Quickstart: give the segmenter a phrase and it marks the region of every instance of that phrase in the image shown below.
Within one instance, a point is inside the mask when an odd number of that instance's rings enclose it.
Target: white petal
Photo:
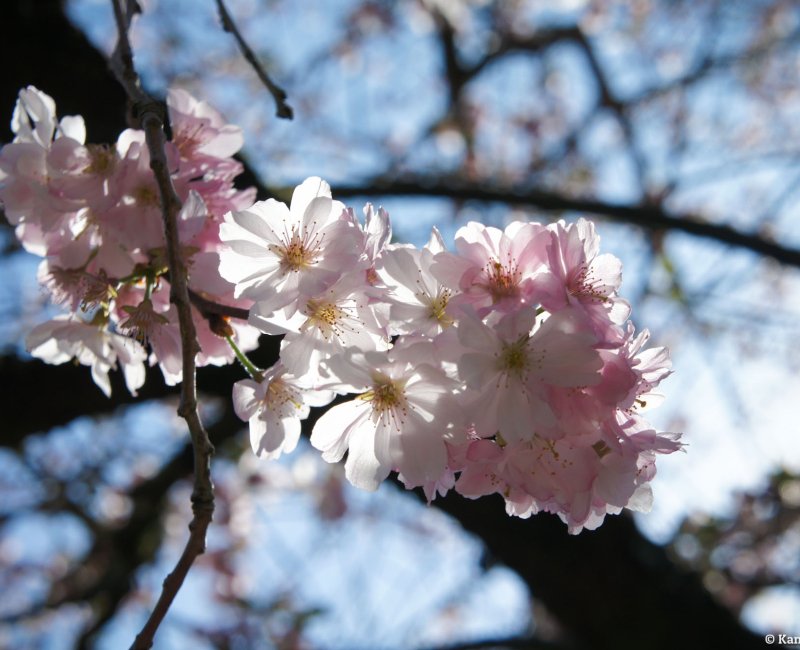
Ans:
[[[479,390],[486,386],[496,378],[499,373],[494,364],[495,360],[492,356],[486,354],[476,353],[466,353],[461,356],[458,361],[458,370],[459,376],[468,387],[475,390]]]
[[[259,409],[263,403],[264,391],[259,389],[259,384],[250,379],[246,379],[237,382],[233,385],[232,392],[232,398],[234,410],[237,416],[244,421],[248,421]]]
[[[252,451],[258,456],[260,456],[262,452],[262,447],[261,442],[267,431],[267,423],[265,419],[256,416],[249,419],[249,433]]]
[[[343,456],[348,446],[348,437],[351,430],[354,426],[367,419],[369,412],[369,405],[360,400],[352,400],[333,407],[323,414],[315,424],[310,439],[312,446],[321,451],[323,458],[327,462],[338,462]]]
[[[227,244],[233,252],[243,256],[258,258],[274,258],[276,255],[262,244],[257,243],[245,240],[233,240],[226,242]]]
[[[280,239],[270,224],[274,224],[280,231],[282,223],[286,223],[291,216],[285,204],[272,199],[255,204],[247,210],[231,213],[231,217],[235,223],[247,231],[272,244],[281,244]]]
[[[520,385],[514,386],[513,384],[507,387],[500,387],[501,397],[498,405],[497,416],[498,428],[504,439],[509,442],[527,440],[532,439],[535,426],[530,417],[530,410],[527,396]]]
[[[634,511],[646,513],[651,511],[653,503],[653,496],[652,489],[649,483],[645,483],[645,484],[638,486],[630,498],[626,507]]]
[[[331,197],[330,186],[319,177],[309,177],[302,184],[296,187],[293,193],[290,206],[290,210],[295,221],[300,222],[307,208],[314,198],[319,197]]]
[[[375,455],[374,445],[375,431],[372,424],[368,419],[358,426],[353,428],[350,440],[348,455],[345,465],[345,474],[348,480],[355,486],[365,490],[374,491],[389,474],[391,467],[382,465]]]
[[[62,135],[75,140],[81,144],[85,143],[86,131],[84,120],[81,116],[64,116],[59,123],[59,129]]]
[[[301,377],[311,370],[317,373],[318,369],[313,366],[318,366],[321,352],[318,348],[321,342],[311,334],[290,334],[285,338],[281,351],[281,360],[289,372],[297,377]]]
[[[429,240],[425,246],[433,255],[437,254],[446,250],[445,244],[441,234],[437,228],[433,226]]]
[[[110,369],[107,365],[99,362],[99,361],[91,366],[91,374],[95,383],[107,397],[111,398],[111,387],[108,373]]]
[[[315,232],[321,229],[330,219],[333,201],[328,197],[320,196],[322,197],[316,197],[309,203],[304,212],[302,218],[302,223],[307,234]]]

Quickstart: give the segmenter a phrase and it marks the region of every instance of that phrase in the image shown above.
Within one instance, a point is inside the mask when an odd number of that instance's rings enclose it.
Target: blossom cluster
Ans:
[[[26,344],[33,355],[53,364],[73,359],[91,367],[94,380],[106,394],[110,394],[109,370],[120,365],[129,390],[134,393],[145,381],[145,362],[158,363],[168,384],[181,381],[181,353],[177,314],[169,299],[169,283],[159,195],[142,130],[123,130],[114,145],[87,144],[84,120],[76,115],[57,120],[54,99],[32,86],[21,91],[11,120],[15,139],[0,150],[0,197],[6,217],[26,250],[43,258],[37,275],[55,303],[62,305],[66,312],[32,329]],[[233,304],[233,286],[219,277],[219,225],[225,212],[249,207],[255,197],[254,190],[238,191],[232,183],[243,167],[231,157],[244,143],[240,128],[226,124],[218,112],[181,90],[170,90],[167,100],[173,136],[166,150],[172,181],[184,205],[178,219],[182,261],[190,272],[190,288],[199,295],[218,304]],[[201,348],[198,364],[227,365],[235,356],[228,343],[211,332],[208,321],[195,309],[194,318]],[[242,323],[233,326],[241,348],[250,350],[257,345],[258,331]]]
[[[646,348],[648,333],[634,331],[627,302],[620,298],[621,264],[614,256],[599,253],[599,239],[592,222],[510,223],[502,230],[472,221],[458,231],[451,251],[435,228],[424,248],[392,243],[389,214],[367,203],[363,219],[332,196],[330,186],[317,176],[296,187],[289,206],[273,199],[254,203],[253,192],[234,189],[233,180],[242,167],[231,157],[243,144],[241,131],[183,91],[171,90],[167,99],[173,136],[167,147],[171,176],[184,205],[179,218],[180,246],[191,289],[203,303],[248,309],[249,319],[212,328],[205,312],[194,311],[200,346],[198,365],[242,361],[251,376],[232,386],[235,412],[249,423],[251,444],[258,457],[276,458],[295,449],[309,408],[331,405],[312,428],[311,443],[329,463],[345,459],[345,474],[352,484],[372,491],[394,471],[408,488],[421,487],[430,500],[452,489],[469,498],[500,493],[510,514],[525,517],[540,511],[557,513],[573,532],[599,525],[607,513],[649,508],[656,455],[680,449],[679,435],[654,431],[642,413],[657,402],[656,387],[671,371],[664,348]],[[159,200],[142,131],[124,130],[114,146],[87,145],[81,117],[56,118],[54,100],[32,87],[21,91],[12,122],[15,140],[0,151],[0,201],[24,248],[43,257],[39,280],[68,312],[33,329],[27,340],[31,353],[53,364],[76,358],[109,394],[109,370],[120,365],[132,393],[144,383],[144,363],[159,364],[168,384],[181,381],[180,338],[175,308],[171,305]],[[245,357],[261,333],[283,336],[279,361],[267,370],[258,369]]]
[[[238,415],[249,422],[254,452],[271,459],[294,448],[309,407],[331,402],[336,394],[354,396],[329,408],[314,425],[310,441],[330,463],[345,459],[346,478],[357,487],[373,490],[394,470],[407,487],[422,487],[430,500],[452,489],[467,497],[502,494],[509,514],[525,517],[540,511],[556,512],[574,532],[600,525],[606,513],[650,508],[656,454],[679,450],[678,434],[656,432],[642,417],[643,410],[659,401],[654,389],[670,372],[669,357],[663,348],[646,349],[648,332],[636,333],[628,319],[631,308],[618,295],[622,265],[614,256],[599,253],[599,239],[591,222],[541,224],[513,222],[503,230],[472,222],[456,232],[454,252],[449,252],[436,229],[424,248],[392,243],[388,213],[365,206],[363,224],[351,209],[332,199],[329,185],[312,177],[296,188],[290,206],[271,200],[226,215],[219,236],[229,247],[221,252],[220,274],[236,286],[236,296],[253,300],[248,321],[267,334],[284,334],[279,362],[272,368],[234,386],[234,402]]]

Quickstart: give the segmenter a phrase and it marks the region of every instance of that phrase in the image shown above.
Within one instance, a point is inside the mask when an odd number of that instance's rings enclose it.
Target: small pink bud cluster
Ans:
[[[38,277],[53,299],[69,311],[32,330],[26,344],[33,355],[55,364],[74,358],[92,367],[93,377],[106,394],[110,394],[109,370],[119,365],[124,371],[128,388],[133,393],[144,382],[145,342],[150,345],[149,363],[159,363],[167,382],[173,384],[181,380],[180,339],[175,308],[171,306],[159,193],[150,166],[150,158],[142,130],[125,130],[114,145],[85,144],[86,130],[82,117],[57,118],[53,99],[31,86],[20,92],[11,124],[16,139],[0,150],[0,196],[5,214],[25,249],[43,258]],[[243,167],[231,157],[244,144],[240,128],[226,124],[218,113],[181,90],[171,90],[167,100],[173,136],[166,150],[172,182],[184,204],[178,220],[184,265],[189,269],[190,288],[207,299],[227,305],[233,302],[233,286],[219,277],[219,224],[224,213],[251,205],[255,190],[238,191],[232,183]],[[205,318],[195,312],[195,321],[202,350],[198,364],[227,364],[234,356],[226,341],[213,335]],[[242,348],[249,349],[257,344],[258,331],[242,324],[234,326]]]
[[[272,200],[226,215],[219,237],[229,245],[221,254],[220,275],[236,285],[236,296],[252,300],[249,322],[268,334],[284,334],[280,361],[265,374],[234,385],[236,412],[249,423],[253,450],[269,459],[294,449],[309,406],[330,403],[335,393],[355,396],[329,409],[315,424],[310,441],[330,463],[345,458],[346,477],[359,488],[374,489],[394,470],[408,488],[422,486],[430,499],[453,488],[468,498],[499,492],[510,514],[526,517],[541,510],[559,514],[573,532],[599,525],[607,513],[648,508],[656,454],[679,450],[678,434],[654,432],[640,413],[658,400],[652,391],[671,370],[665,349],[644,350],[647,332],[636,335],[628,319],[629,305],[616,294],[621,280],[621,263],[611,255],[598,255],[599,239],[591,222],[542,224],[514,222],[502,230],[472,222],[456,232],[455,252],[448,252],[436,229],[423,249],[390,243],[391,230],[387,212],[366,206],[363,225],[349,208],[332,199],[328,184],[312,177],[295,189],[290,207]]]

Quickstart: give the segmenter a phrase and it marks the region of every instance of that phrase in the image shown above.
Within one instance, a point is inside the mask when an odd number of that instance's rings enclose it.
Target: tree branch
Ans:
[[[700,217],[690,215],[674,216],[659,206],[646,204],[632,205],[608,203],[594,199],[574,198],[558,193],[519,187],[501,187],[430,178],[418,179],[412,178],[394,181],[380,181],[367,185],[345,185],[334,187],[336,198],[390,196],[436,197],[508,204],[512,206],[530,207],[548,211],[571,211],[604,216],[615,221],[625,222],[649,230],[682,232],[739,247],[774,259],[788,266],[800,268],[800,250],[783,246],[765,239],[755,234],[745,233],[726,225],[703,221]]]
[[[210,300],[193,291],[188,288],[188,294],[191,301],[204,317],[212,315],[225,316],[247,321],[249,317],[249,310],[243,308],[221,304]]]
[[[259,78],[271,94],[276,106],[276,117],[288,119],[293,119],[293,110],[286,102],[287,96],[285,91],[273,82],[258,60],[255,54],[244,39],[241,34],[222,0],[216,0],[220,18],[224,30],[233,35],[243,56],[253,68]]]
[[[704,650],[710,647],[732,650],[756,650],[763,647],[763,638],[743,628],[731,612],[714,600],[702,586],[697,575],[678,569],[670,560],[665,550],[644,538],[637,531],[632,517],[626,515],[608,516],[600,529],[569,535],[564,524],[552,515],[541,513],[528,519],[506,516],[500,499],[495,496],[469,500],[451,492],[445,497],[436,499],[432,504],[457,519],[466,530],[479,536],[486,545],[488,560],[504,564],[523,578],[534,597],[541,601],[578,643],[597,650],[675,650]],[[426,499],[420,491],[416,491],[421,500]]]
[[[198,414],[195,375],[195,358],[199,350],[188,291],[187,271],[181,257],[177,220],[182,205],[173,185],[166,157],[163,107],[142,90],[138,75],[134,67],[128,32],[133,15],[140,9],[134,0],[127,0],[123,9],[123,0],[112,0],[119,40],[112,56],[112,69],[125,89],[145,134],[152,170],[159,190],[170,276],[170,300],[177,308],[181,339],[183,379],[178,413],[187,421],[194,452],[194,483],[192,497],[193,518],[189,526],[190,534],[183,553],[174,570],[165,579],[160,597],[148,620],[131,647],[137,650],[145,650],[152,647],[154,636],[196,558],[205,551],[206,532],[211,522],[214,509],[214,498],[210,470],[210,460],[214,450]]]

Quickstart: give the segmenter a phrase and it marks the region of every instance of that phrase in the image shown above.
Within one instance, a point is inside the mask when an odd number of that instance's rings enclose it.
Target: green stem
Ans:
[[[152,290],[155,283],[155,279],[151,273],[148,273],[145,278],[146,282],[145,291],[145,295],[144,300],[150,300],[152,294]]]
[[[230,335],[226,335],[225,338],[228,343],[234,352],[235,356],[251,377],[251,378],[260,384],[264,379],[262,371],[258,369],[238,347]]]

